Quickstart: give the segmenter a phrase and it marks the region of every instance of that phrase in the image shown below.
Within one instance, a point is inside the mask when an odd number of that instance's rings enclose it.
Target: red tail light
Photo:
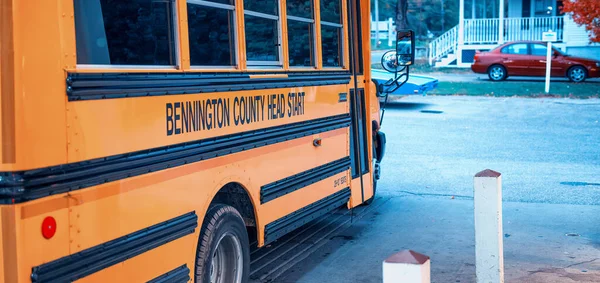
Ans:
[[[42,234],[45,239],[49,239],[53,237],[55,234],[57,226],[56,225],[56,221],[53,217],[49,216],[44,219],[42,223]]]

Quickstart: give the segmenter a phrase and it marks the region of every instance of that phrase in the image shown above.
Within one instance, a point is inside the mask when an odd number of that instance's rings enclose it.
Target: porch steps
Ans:
[[[455,67],[457,59],[457,55],[453,53],[449,53],[444,57],[438,60],[434,63],[434,67],[446,67],[454,65]]]

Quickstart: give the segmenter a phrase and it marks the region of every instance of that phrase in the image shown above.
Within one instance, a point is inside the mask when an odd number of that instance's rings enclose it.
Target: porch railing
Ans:
[[[563,31],[564,19],[561,15],[557,17],[545,17],[523,18],[505,18],[505,41],[530,40],[538,41],[542,40],[542,33],[549,30],[557,31],[558,41],[563,41]]]
[[[542,32],[550,30],[556,31],[558,36],[558,40],[562,42],[563,36],[563,25],[564,21],[562,16],[555,17],[539,17],[517,18],[504,18],[504,41],[531,40],[542,40]],[[465,44],[496,44],[499,40],[499,25],[500,21],[497,17],[493,19],[465,19],[465,25],[464,38]]]
[[[458,25],[457,25],[440,36],[434,40],[429,44],[429,64],[432,65],[434,60],[437,60],[445,56],[456,49],[458,41]]]

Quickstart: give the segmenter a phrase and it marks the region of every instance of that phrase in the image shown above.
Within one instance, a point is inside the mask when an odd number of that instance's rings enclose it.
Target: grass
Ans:
[[[415,64],[410,67],[411,73],[424,74],[433,74],[437,73],[452,74],[457,74],[472,73],[471,68],[435,68],[432,66],[430,66],[427,59],[416,59]],[[380,62],[374,62],[371,67],[374,69],[383,69]]]
[[[525,97],[552,97],[575,98],[600,98],[600,88],[598,83],[579,83],[557,82],[551,83],[550,93],[546,94],[544,90],[544,82],[522,81],[509,81],[499,82],[484,81],[480,82],[439,82],[438,87],[427,94],[432,95],[456,95],[479,96],[512,97],[512,96]]]
[[[546,94],[544,89],[545,85],[543,81],[513,81],[509,80],[501,82],[483,81],[455,82],[449,82],[443,81],[439,82],[437,88],[426,93],[430,95],[456,95],[479,96],[512,97],[551,97],[574,98],[600,98],[600,84],[596,82],[577,83],[573,83],[562,81],[551,83],[550,93]],[[471,68],[436,68],[429,66],[427,60],[416,60],[414,65],[410,67],[410,73],[430,75],[434,78],[436,74],[472,74]],[[382,69],[380,62],[372,64],[372,69]]]

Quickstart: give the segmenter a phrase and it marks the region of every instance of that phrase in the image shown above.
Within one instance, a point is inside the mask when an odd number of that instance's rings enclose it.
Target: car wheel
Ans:
[[[241,216],[237,210],[229,205],[218,204],[210,207],[203,222],[198,244],[195,273],[195,282],[226,283],[239,283],[248,282],[250,257],[249,244],[248,236],[244,222]]]
[[[492,65],[488,70],[488,75],[491,81],[501,81],[506,79],[507,77],[507,72],[505,68],[503,66],[499,65]]]
[[[567,75],[570,81],[578,83],[578,82],[582,82],[586,79],[587,75],[586,69],[584,67],[580,66],[575,66],[571,68],[568,71]]]

